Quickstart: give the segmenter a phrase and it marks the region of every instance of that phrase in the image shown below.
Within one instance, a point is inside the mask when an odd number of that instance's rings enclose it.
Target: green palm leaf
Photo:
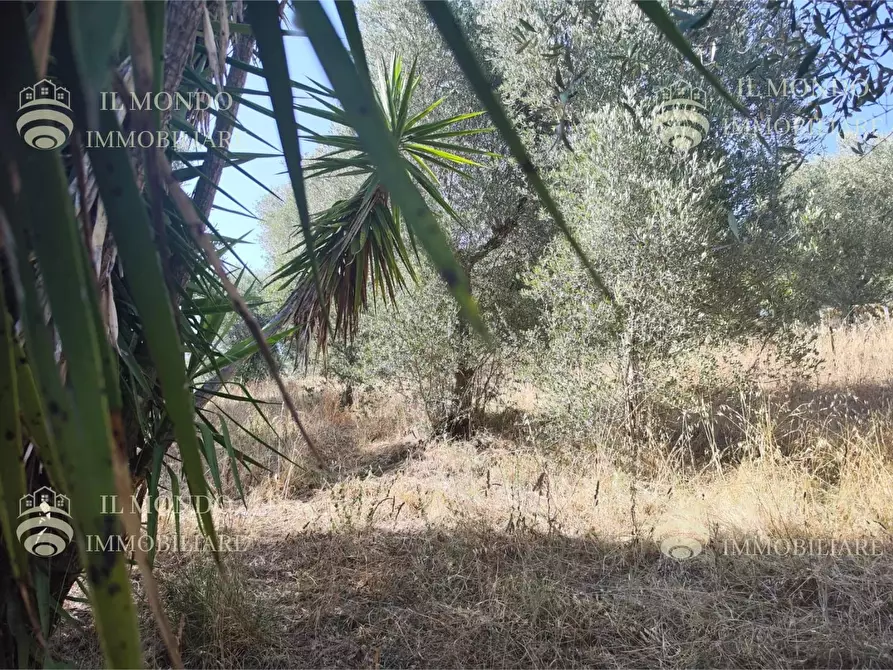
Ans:
[[[572,247],[605,299],[615,305],[612,293],[575,238],[558,207],[548,190],[492,88],[491,83],[487,78],[478,63],[449,6],[444,2],[436,0],[422,4],[454,55],[459,65],[522,169],[544,206]]]
[[[415,248],[420,229],[415,216],[405,232],[398,202],[387,181],[398,175],[404,187],[413,185],[431,198],[450,218],[459,218],[440,191],[435,168],[452,171],[467,177],[461,166],[483,167],[468,155],[486,157],[495,155],[441,139],[488,132],[489,128],[464,128],[463,123],[481,116],[481,111],[428,122],[443,100],[436,100],[414,115],[409,115],[416,103],[413,97],[420,79],[414,62],[407,72],[400,57],[394,56],[389,64],[382,64],[379,87],[365,96],[379,110],[387,132],[383,134],[396,148],[396,156],[379,147],[371,149],[359,131],[366,127],[342,107],[334,92],[312,94],[321,106],[296,105],[294,109],[340,126],[343,134],[322,134],[302,126],[301,130],[318,145],[333,149],[308,161],[307,178],[361,176],[364,180],[352,197],[333,203],[329,208],[316,214],[311,222],[318,256],[321,297],[311,294],[313,255],[302,242],[296,248],[296,255],[275,273],[270,280],[292,288],[295,303],[294,321],[303,327],[302,337],[314,336],[323,348],[330,334],[326,319],[330,308],[334,309],[335,330],[350,338],[356,331],[359,313],[367,308],[370,298],[392,300],[409,279],[416,279],[411,259],[403,240],[407,234]],[[438,248],[445,275],[459,282],[453,289],[462,294],[462,273],[455,262],[436,223],[426,242]],[[409,206],[409,212],[427,212],[427,207]],[[314,15],[309,5],[300,6]],[[464,298],[467,309],[473,303]]]

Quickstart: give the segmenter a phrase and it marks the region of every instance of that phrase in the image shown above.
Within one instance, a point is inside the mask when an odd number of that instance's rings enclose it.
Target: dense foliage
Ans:
[[[863,160],[846,158],[818,159],[827,125],[810,124],[822,85],[795,93],[790,81],[829,67],[826,59],[807,63],[814,33],[791,35],[788,9],[757,3],[673,10],[692,45],[740,98],[752,117],[740,117],[712,90],[705,102],[711,127],[700,146],[685,154],[664,146],[650,112],[662,88],[693,79],[684,60],[632,4],[492,1],[480,5],[457,3],[455,12],[558,198],[570,225],[614,297],[613,305],[594,290],[570,245],[558,237],[515,166],[499,156],[508,152],[498,135],[484,134],[468,139],[477,150],[494,152],[469,178],[434,167],[456,217],[441,217],[494,338],[487,346],[474,341],[436,283],[436,276],[423,268],[393,309],[382,303],[361,318],[356,340],[329,352],[322,369],[351,384],[398,383],[422,402],[434,427],[463,435],[519,383],[534,383],[559,434],[590,442],[614,424],[636,431],[644,404],[655,401],[686,411],[706,389],[687,380],[678,368],[697,369],[701,385],[718,363],[716,344],[758,342],[808,374],[815,362],[804,325],[816,322],[821,307],[832,306],[846,313],[856,304],[885,302],[889,297],[886,232],[882,205],[889,198],[881,184],[883,145]],[[368,52],[384,63],[392,51],[417,59],[423,76],[416,93],[423,102],[449,92],[440,109],[445,117],[475,107],[474,96],[424,12],[413,2],[371,2],[360,10]],[[264,200],[265,245],[278,251],[295,225],[294,207],[278,205]],[[308,186],[324,207],[348,180],[322,179]],[[852,213],[857,199],[868,214],[841,221],[829,232],[832,210]],[[832,114],[838,122],[847,116],[841,108]]]
[[[810,372],[810,326],[824,307],[850,315],[859,304],[889,302],[893,279],[889,173],[893,150],[869,132],[852,139],[858,156],[824,156],[824,134],[866,109],[883,107],[892,72],[881,59],[891,40],[885,4],[803,2],[679,3],[528,0],[336,3],[337,23],[318,2],[8,2],[0,9],[0,49],[8,72],[2,83],[0,187],[0,416],[0,665],[53,665],[45,646],[77,581],[87,593],[108,664],[138,666],[141,652],[128,560],[133,558],[173,666],[181,665],[175,635],[160,606],[152,572],[154,550],[91,550],[118,537],[157,537],[159,498],[189,494],[203,536],[216,548],[215,520],[204,500],[222,496],[225,470],[241,495],[240,473],[260,465],[230,440],[236,423],[216,401],[237,400],[263,412],[242,381],[270,374],[322,478],[328,465],[309,437],[279,370],[311,364],[342,382],[344,406],[361,384],[393,387],[424,407],[432,431],[466,439],[492,419],[509,394],[526,385],[537,389],[537,419],[555,443],[591,446],[613,431],[633,448],[702,406],[718,363],[717,345],[756,343]],[[220,234],[209,219],[223,194],[250,217],[250,209],[219,188],[223,168],[236,169],[270,194],[259,206],[269,262],[262,282],[240,261],[238,242]],[[64,83],[71,96],[70,140],[48,151],[26,144],[17,120],[22,93],[45,76]],[[71,499],[71,544],[46,560],[16,536],[19,501],[47,485]],[[113,90],[123,98],[229,93],[234,105],[182,110],[107,107],[99,93]],[[701,129],[674,146],[652,110],[681,87]],[[327,83],[296,81],[289,71],[284,39],[307,39],[326,74]],[[189,132],[191,140],[138,146],[97,144],[95,134],[166,132]],[[283,158],[290,183],[275,191],[251,174],[251,160]],[[241,106],[273,119],[277,137],[263,138],[237,118]],[[237,130],[266,143],[275,153],[233,153],[228,139]],[[861,77],[861,92],[827,97],[829,80]],[[109,513],[103,502],[113,495],[138,502],[133,513]],[[300,124],[308,115],[333,126],[323,133]],[[789,89],[809,75],[821,86]]]

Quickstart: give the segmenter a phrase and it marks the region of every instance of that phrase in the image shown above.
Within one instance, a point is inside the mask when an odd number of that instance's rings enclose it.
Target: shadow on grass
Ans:
[[[868,544],[862,555],[740,555],[715,541],[698,556],[684,562],[665,557],[651,541],[611,544],[592,539],[483,531],[431,531],[415,534],[372,531],[355,534],[304,534],[282,542],[274,538],[228,557],[239,598],[223,601],[227,610],[205,618],[206,626],[235,631],[244,612],[263,613],[263,624],[246,650],[244,635],[220,634],[183,624],[182,650],[187,667],[799,667],[890,667],[893,663],[893,547]],[[171,601],[171,592],[182,595],[196,565],[208,565],[207,556],[173,555],[163,557],[158,572],[175,622],[184,607]],[[143,627],[149,665],[164,666],[167,662],[148,619]],[[59,650],[84,648],[84,632],[68,626],[53,643]],[[86,666],[99,660],[95,656],[70,659]],[[195,599],[209,594],[194,589]],[[230,648],[238,636],[240,649]]]
[[[831,449],[845,450],[848,439],[871,434],[873,426],[889,422],[893,417],[893,384],[868,382],[855,384],[797,384],[767,391],[756,387],[713,389],[707,397],[682,407],[652,402],[643,413],[650,434],[655,435],[657,448],[674,450],[682,455],[676,467],[698,469],[708,463],[738,464],[745,459],[763,455],[760,449],[776,450],[782,458],[798,458],[814,450],[818,440]],[[885,448],[887,455],[893,455],[893,451]]]

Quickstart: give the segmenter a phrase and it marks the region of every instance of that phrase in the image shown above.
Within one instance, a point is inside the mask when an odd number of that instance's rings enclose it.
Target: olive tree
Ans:
[[[893,149],[886,144],[880,144],[865,155],[839,154],[815,160],[800,169],[785,187],[786,203],[790,210],[790,234],[797,245],[792,280],[801,300],[803,319],[815,319],[819,308],[832,307],[849,316],[854,306],[871,303],[888,303],[893,297],[893,227],[889,224],[893,210],[893,196],[889,176],[893,170]]]
[[[528,274],[529,292],[543,307],[543,382],[551,389],[556,408],[571,409],[584,425],[595,420],[594,413],[604,408],[592,394],[612,384],[618,389],[628,432],[636,434],[639,403],[651,371],[714,341],[756,332],[765,323],[764,287],[754,284],[754,249],[739,241],[729,221],[730,212],[722,194],[724,163],[697,151],[684,155],[660,144],[658,137],[617,108],[607,107],[584,118],[576,137],[576,149],[555,172],[554,177],[567,217],[585,249],[602,273],[620,312],[593,294],[568,245],[555,239],[541,263]]]

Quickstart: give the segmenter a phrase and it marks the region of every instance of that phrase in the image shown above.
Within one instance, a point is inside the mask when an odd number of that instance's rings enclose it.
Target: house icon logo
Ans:
[[[74,533],[71,523],[69,499],[64,495],[58,494],[49,487],[42,487],[33,493],[23,496],[19,502],[19,523],[16,529],[17,536],[26,550],[33,555],[48,558],[60,554],[73,538]]]
[[[680,81],[658,90],[657,100],[652,112],[652,120],[662,143],[683,153],[695,147],[702,142],[709,129],[706,104],[707,100],[704,89]]]
[[[69,91],[48,79],[43,79],[31,87],[26,87],[20,91],[18,115],[16,127],[20,135],[30,147],[42,150],[51,150],[61,148],[67,141],[73,129],[73,124]]]

